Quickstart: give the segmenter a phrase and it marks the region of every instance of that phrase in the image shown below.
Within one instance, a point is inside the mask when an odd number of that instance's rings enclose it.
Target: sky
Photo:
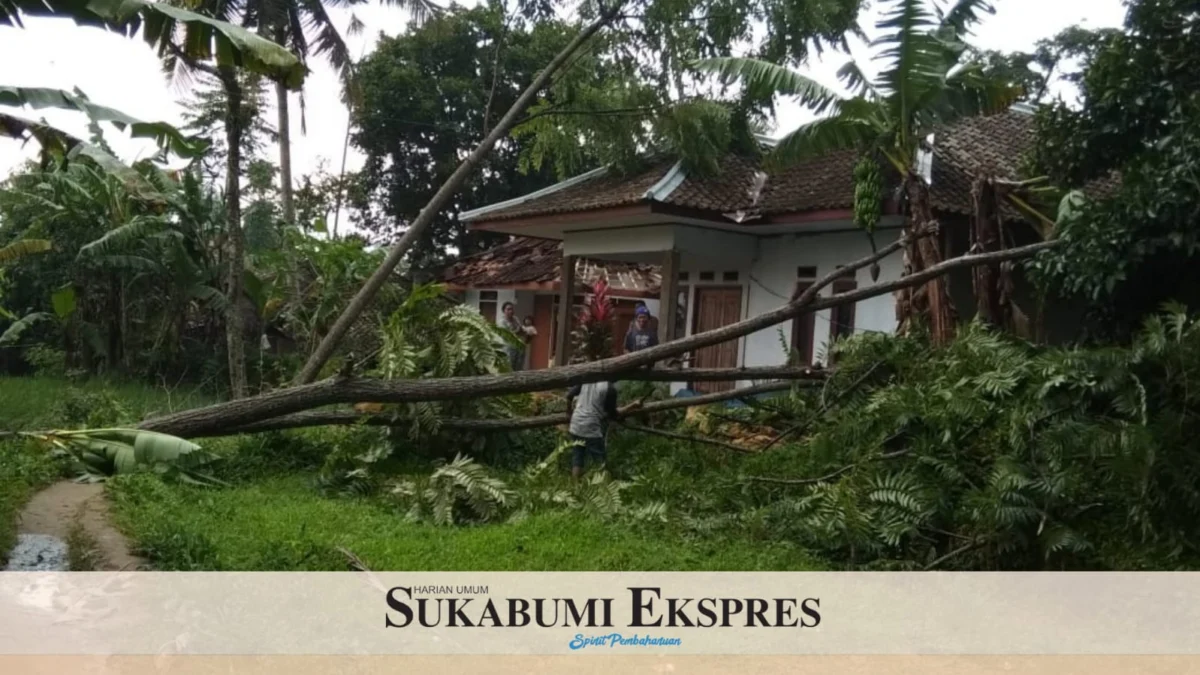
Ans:
[[[27,19],[24,29],[0,26],[0,84],[82,90],[93,102],[108,105],[143,120],[179,123],[185,91],[167,82],[152,51],[144,42],[57,19]],[[997,11],[976,27],[972,43],[980,48],[1007,51],[1030,51],[1037,41],[1077,23],[1089,28],[1119,27],[1125,14],[1121,0],[993,0]],[[348,119],[347,112],[340,102],[340,88],[334,71],[324,62],[314,59],[305,86],[307,134],[301,134],[297,95],[292,100],[293,175],[296,180],[323,165],[334,174],[340,168]],[[371,5],[353,9],[366,28],[361,35],[346,37],[355,59],[370,52],[380,33],[396,36],[407,28],[407,13],[393,8]],[[840,53],[827,53],[799,69],[829,86],[837,87],[836,72],[848,57]],[[24,147],[9,139],[0,139],[0,178],[37,153],[33,144]],[[114,128],[105,136],[119,156],[128,161],[153,154],[153,146],[123,137]],[[777,133],[788,131],[812,119],[806,110],[783,101],[778,110]],[[86,138],[86,122],[68,112],[50,111],[43,114],[47,121]],[[330,8],[329,12],[343,31],[352,18],[350,10]],[[862,43],[854,43],[851,52],[864,66],[869,52]],[[347,163],[349,171],[360,167],[363,157],[351,147]],[[878,12],[872,7],[861,20],[870,35]],[[40,116],[30,111],[15,111],[28,119]],[[472,0],[458,3],[473,6]]]

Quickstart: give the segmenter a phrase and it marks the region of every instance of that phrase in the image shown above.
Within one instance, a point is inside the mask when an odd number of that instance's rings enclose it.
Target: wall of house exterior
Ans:
[[[685,335],[691,335],[696,321],[696,289],[705,286],[736,286],[742,289],[742,319],[774,310],[786,302],[794,287],[799,267],[815,267],[818,278],[849,262],[863,258],[871,253],[870,243],[860,230],[814,234],[759,237],[750,253],[737,249],[727,258],[684,251],[681,255],[679,284],[681,303],[685,308],[680,313]],[[770,366],[784,364],[788,356],[780,342],[780,331],[789,346],[792,338],[792,321],[756,332],[741,339],[738,346],[739,366]],[[856,303],[854,331],[894,332],[896,328],[894,300],[890,294]],[[830,338],[831,310],[817,312],[814,327],[814,362],[823,361]],[[902,270],[902,257],[898,253],[880,262],[880,282],[900,278]],[[876,233],[877,246],[883,246],[894,241],[900,234],[899,229],[886,229]],[[868,269],[857,271],[855,278],[860,287],[872,283]],[[672,394],[686,388],[685,382],[672,385]],[[738,386],[749,386],[750,382],[741,382]]]
[[[784,303],[794,287],[799,267],[815,267],[818,278],[849,262],[871,255],[870,242],[861,231],[847,231],[805,236],[789,235],[761,239],[757,258],[751,267],[747,317],[762,314],[777,308]],[[767,366],[785,363],[787,356],[780,345],[779,330],[790,343],[793,322],[787,321],[781,325],[753,333],[744,339],[743,366]],[[894,332],[897,326],[893,295],[887,294],[858,302],[855,309],[854,331]],[[813,362],[824,362],[829,342],[831,323],[831,309],[817,312],[814,325]],[[898,253],[880,261],[880,282],[898,279],[902,272],[902,256]],[[884,246],[895,241],[900,230],[879,230],[876,235],[877,246]],[[855,279],[859,287],[873,284],[868,268],[856,271]],[[827,289],[822,295],[831,295]]]

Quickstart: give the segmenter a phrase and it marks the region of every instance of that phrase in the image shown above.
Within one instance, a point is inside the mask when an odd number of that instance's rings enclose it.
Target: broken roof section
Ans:
[[[636,174],[621,176],[604,169],[597,169],[526,196],[463,213],[459,219],[479,224],[561,214],[573,214],[642,204],[661,205],[682,208],[722,222],[750,225],[770,221],[771,216],[852,208],[854,192],[853,168],[858,155],[852,150],[823,155],[779,171],[766,172],[759,159],[731,154],[724,158],[719,175],[706,177],[688,175],[678,162],[660,162]],[[1019,160],[1033,142],[1033,119],[1027,108],[1016,108],[996,115],[964,119],[935,132],[930,196],[935,210],[968,215],[971,211],[970,184],[976,175],[987,174],[1016,179]]]
[[[446,269],[441,279],[451,290],[476,289],[508,289],[553,291],[558,289],[562,262],[561,241],[520,237],[487,250],[461,259]],[[601,261],[582,258],[576,260],[576,278],[588,288],[597,278],[606,277],[613,295],[628,297],[658,297],[662,277],[657,266],[611,261]]]

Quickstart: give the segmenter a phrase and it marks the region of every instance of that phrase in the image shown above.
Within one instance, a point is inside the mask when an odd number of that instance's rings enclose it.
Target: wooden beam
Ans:
[[[560,283],[558,291],[559,304],[555,329],[555,346],[554,367],[562,366],[570,363],[570,337],[572,324],[574,304],[573,305],[576,267],[576,256],[563,255],[560,275]]]
[[[665,252],[661,270],[661,280],[658,327],[659,333],[658,337],[660,345],[673,340],[675,336],[677,314],[678,282],[680,259],[679,252],[673,250]]]

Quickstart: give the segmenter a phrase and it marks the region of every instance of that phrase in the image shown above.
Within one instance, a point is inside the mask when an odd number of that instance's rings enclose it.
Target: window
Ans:
[[[728,271],[723,273],[723,281],[728,282],[737,282],[739,278],[739,273],[735,271]]]
[[[671,339],[680,339],[686,336],[687,328],[688,302],[690,295],[688,287],[684,286],[677,289],[676,313],[676,319],[674,327],[674,335]]]
[[[479,311],[489,321],[495,323],[497,315],[497,307],[498,295],[497,291],[479,291]]]
[[[815,337],[815,313],[807,312],[793,320],[792,331],[792,349],[797,354],[800,365],[812,365]],[[816,267],[799,267],[796,294],[802,293],[814,284],[816,280]]]
[[[700,272],[699,277],[699,281],[713,281],[715,277],[715,273],[710,271],[708,272]]]
[[[685,282],[689,280],[689,273],[685,271],[683,272],[679,272],[678,277],[678,282]]]
[[[854,333],[856,303],[844,304],[831,308],[831,340],[847,337]],[[852,271],[834,281],[832,285],[832,293],[837,294],[848,292],[857,289],[857,284]]]

